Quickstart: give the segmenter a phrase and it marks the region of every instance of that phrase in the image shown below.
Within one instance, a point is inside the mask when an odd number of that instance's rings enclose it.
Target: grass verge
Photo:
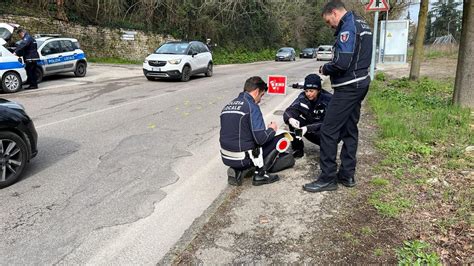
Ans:
[[[474,199],[473,187],[474,173],[474,153],[468,151],[467,147],[474,145],[473,118],[469,109],[450,104],[453,91],[453,80],[441,81],[425,78],[418,81],[403,79],[388,80],[383,73],[378,73],[376,79],[371,85],[368,102],[376,118],[379,129],[379,135],[376,146],[385,157],[376,167],[377,177],[372,180],[373,191],[367,201],[383,216],[404,221],[414,237],[398,250],[400,263],[415,263],[421,259],[423,263],[436,264],[441,261],[459,263],[472,262],[473,255],[472,242],[474,221],[472,211]],[[413,260],[409,260],[411,252],[415,254],[423,254]],[[424,249],[421,253],[413,249]]]
[[[458,56],[459,45],[426,45],[423,50],[424,54],[424,59],[450,58],[457,58]],[[408,62],[411,62],[414,50],[413,47],[410,47],[407,52],[408,58]]]

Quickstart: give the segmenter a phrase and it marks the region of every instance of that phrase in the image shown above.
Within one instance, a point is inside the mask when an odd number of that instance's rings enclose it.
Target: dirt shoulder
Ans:
[[[272,185],[257,187],[252,186],[250,180],[244,181],[244,186],[234,189],[223,203],[187,247],[175,258],[174,263],[202,263],[206,264],[223,263],[311,263],[311,264],[372,262],[395,263],[394,254],[383,254],[383,256],[371,256],[386,245],[399,244],[404,237],[399,233],[400,223],[387,219],[382,219],[373,208],[366,206],[368,181],[372,178],[371,167],[379,158],[372,145],[376,130],[371,124],[372,119],[365,108],[360,123],[360,146],[358,156],[359,160],[357,177],[359,182],[355,188],[350,189],[340,186],[336,192],[308,193],[302,190],[302,185],[313,180],[318,173],[318,159],[319,151],[316,145],[308,144],[305,148],[306,156],[298,160],[294,168],[280,172],[282,180]],[[377,231],[376,227],[385,228]]]

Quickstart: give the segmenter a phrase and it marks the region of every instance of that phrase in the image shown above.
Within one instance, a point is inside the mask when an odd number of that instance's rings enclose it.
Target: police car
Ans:
[[[1,85],[0,87],[2,91],[8,93],[12,93],[18,91],[22,89],[22,84],[26,82],[27,76],[22,61],[16,56],[11,53],[5,46],[10,38],[16,25],[13,25],[4,23],[0,23],[0,77]]]
[[[86,56],[83,50],[80,49],[80,45],[77,39],[53,36],[41,37],[41,35],[35,35],[35,39],[37,43],[38,51],[40,57],[37,63],[37,78],[39,83],[42,80],[44,76],[61,73],[69,72],[73,72],[76,77],[84,77],[87,72],[87,63]]]

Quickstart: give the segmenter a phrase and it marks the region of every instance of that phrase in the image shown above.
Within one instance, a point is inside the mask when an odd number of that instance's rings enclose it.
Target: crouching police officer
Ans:
[[[16,31],[21,39],[22,39],[20,43],[16,48],[14,54],[18,56],[23,56],[26,65],[25,69],[27,73],[27,82],[30,86],[26,89],[38,89],[37,82],[36,70],[37,64],[37,60],[39,60],[39,55],[37,51],[37,44],[35,39],[27,32],[24,29],[20,28]]]
[[[277,129],[277,124],[272,122],[266,127],[264,122],[262,113],[258,105],[266,91],[268,90],[267,85],[260,77],[255,76],[247,79],[244,86],[244,91],[240,93],[237,97],[224,107],[220,115],[221,125],[220,136],[221,156],[224,164],[229,166],[228,173],[228,184],[241,186],[243,177],[252,172],[255,166],[252,183],[255,185],[260,185],[269,184],[279,180],[279,176],[270,174],[268,172],[276,172],[294,165],[294,159],[292,155],[287,153],[282,153],[281,147],[284,146],[285,136],[281,135],[275,136]]]
[[[295,132],[295,137],[292,142],[293,156],[298,159],[304,155],[304,143],[301,136],[304,136],[307,140],[320,146],[320,130],[325,114],[326,109],[331,99],[332,94],[321,88],[321,78],[316,74],[311,74],[305,77],[304,86],[303,85],[304,90],[285,111],[283,117],[284,121],[289,127],[291,132]]]

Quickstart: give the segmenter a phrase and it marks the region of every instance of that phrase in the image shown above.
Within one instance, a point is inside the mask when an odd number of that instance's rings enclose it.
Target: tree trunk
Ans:
[[[474,1],[470,0],[464,0],[463,9],[462,30],[458,58],[455,83],[455,88],[453,96],[453,102],[462,106],[474,108],[474,53],[473,49],[474,43]]]
[[[64,5],[65,7],[65,0],[56,0],[56,4],[57,8],[56,18],[63,21],[68,22],[68,21],[67,14],[66,16]]]
[[[418,19],[418,23],[415,40],[414,50],[411,64],[410,73],[410,77],[409,75],[410,80],[417,80],[420,75],[420,66],[423,59],[423,53],[424,47],[423,47],[425,36],[427,20],[429,0],[421,0],[420,5],[420,9]]]

